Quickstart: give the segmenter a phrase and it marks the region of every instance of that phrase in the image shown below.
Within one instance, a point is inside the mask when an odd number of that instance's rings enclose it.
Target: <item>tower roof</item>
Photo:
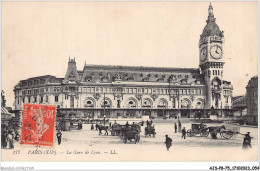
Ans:
[[[219,27],[216,23],[216,18],[214,18],[213,9],[212,4],[211,6],[211,2],[208,9],[208,19],[206,20],[207,24],[204,28],[202,33],[201,36],[201,37],[212,36],[216,35],[219,36],[223,37],[223,33],[220,31]]]

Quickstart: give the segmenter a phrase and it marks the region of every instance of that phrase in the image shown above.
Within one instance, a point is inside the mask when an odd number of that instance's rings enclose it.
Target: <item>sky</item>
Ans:
[[[13,88],[21,80],[44,75],[52,75],[63,78],[67,70],[69,56],[76,59],[78,70],[82,70],[85,62],[89,64],[112,65],[145,66],[184,68],[199,68],[199,39],[207,20],[209,2],[2,2],[2,44],[1,59],[2,65],[1,86],[5,93],[8,106],[13,107],[14,97]],[[231,81],[234,87],[233,96],[246,94],[245,88],[250,78],[258,74],[258,60],[257,56],[258,48],[258,33],[257,2],[212,2],[214,16],[218,25],[225,35],[224,54],[225,59],[224,72],[224,80]]]

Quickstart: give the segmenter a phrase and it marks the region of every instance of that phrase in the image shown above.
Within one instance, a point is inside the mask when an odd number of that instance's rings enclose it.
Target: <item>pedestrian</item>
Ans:
[[[126,123],[126,128],[130,127],[129,126],[128,120]]]
[[[112,126],[111,121],[109,124],[110,129]]]
[[[177,133],[177,126],[176,122],[174,126],[175,130],[175,133]]]
[[[246,134],[245,135],[243,143],[243,147],[241,148],[246,149],[253,147],[251,145],[251,141],[252,137],[250,137],[250,132],[249,132]]]
[[[217,132],[216,127],[211,134],[212,139],[217,139]]]
[[[61,143],[61,138],[62,134],[60,130],[59,129],[57,134],[56,134],[58,141],[58,145],[62,144]]]
[[[7,148],[7,138],[8,134],[7,130],[4,130],[2,136],[3,134],[3,139],[2,140],[3,144],[3,148]]]
[[[98,130],[98,126],[97,122],[95,126],[96,130]]]
[[[15,140],[18,141],[19,141],[20,137],[19,131],[16,131],[15,134]]]
[[[91,125],[91,130],[95,129],[94,128],[93,122]]]
[[[179,132],[181,132],[182,128],[182,127],[180,120],[178,125],[179,127]]]
[[[183,127],[182,132],[182,138],[186,139],[186,131],[185,127]]]
[[[148,126],[149,122],[148,119],[146,122],[147,126]]]
[[[80,120],[80,130],[82,130],[83,126],[82,122]]]
[[[153,124],[153,120],[151,118],[151,126]]]
[[[14,148],[13,141],[13,136],[11,130],[7,136],[7,140],[9,144],[9,149],[13,149]]]
[[[169,151],[169,150],[172,145],[172,140],[169,136],[168,138],[168,135],[165,135],[166,139],[165,143],[166,145],[167,151]]]

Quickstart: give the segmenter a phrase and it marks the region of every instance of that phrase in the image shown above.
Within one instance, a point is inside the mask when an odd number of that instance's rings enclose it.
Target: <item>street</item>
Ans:
[[[68,132],[62,132],[62,140],[61,145],[58,145],[56,135],[55,138],[54,147],[38,147],[27,145],[21,145],[16,142],[14,150],[21,150],[21,154],[27,155],[22,159],[20,155],[13,155],[11,150],[2,150],[2,159],[6,160],[11,157],[14,160],[23,161],[28,159],[32,161],[37,160],[37,158],[44,157],[44,160],[49,161],[57,161],[61,160],[72,161],[118,161],[116,160],[125,161],[257,161],[258,137],[257,128],[245,127],[240,127],[240,133],[246,134],[248,131],[252,137],[252,149],[248,150],[242,150],[242,144],[244,136],[239,134],[233,139],[223,139],[218,135],[218,139],[212,139],[210,136],[201,138],[199,134],[193,137],[186,136],[186,140],[181,138],[181,133],[174,133],[174,125],[169,123],[155,123],[155,127],[156,133],[155,137],[144,137],[144,130],[145,126],[142,126],[141,139],[137,144],[127,141],[126,145],[121,138],[117,136],[112,136],[110,131],[108,137],[103,134],[99,136],[97,130],[90,130],[90,124],[83,124],[83,128],[81,131],[75,130]],[[28,155],[28,150],[36,150],[55,150],[56,155],[41,156],[43,154],[33,155]],[[168,152],[164,144],[166,133],[173,140],[172,145],[173,145]],[[183,123],[182,126],[187,130],[191,128],[191,123]],[[224,124],[217,124],[207,124],[207,126],[219,126]]]

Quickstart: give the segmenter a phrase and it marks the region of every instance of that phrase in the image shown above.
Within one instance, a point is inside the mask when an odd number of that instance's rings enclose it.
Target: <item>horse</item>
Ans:
[[[99,135],[103,134],[102,133],[102,130],[106,131],[105,132],[104,136],[105,135],[108,135],[107,129],[108,131],[108,126],[98,125],[96,125],[96,127],[99,131]]]
[[[219,133],[222,138],[222,130],[225,130],[226,128],[223,124],[222,126],[208,127],[209,131],[210,132],[213,139],[217,139],[217,133]]]

